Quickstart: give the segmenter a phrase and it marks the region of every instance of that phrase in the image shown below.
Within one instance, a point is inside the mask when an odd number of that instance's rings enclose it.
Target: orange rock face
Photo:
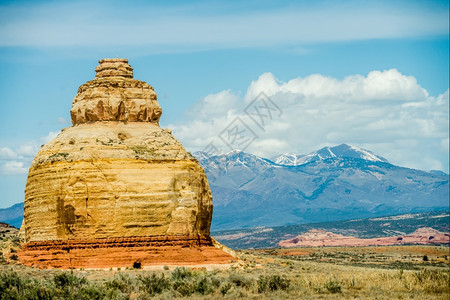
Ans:
[[[27,243],[22,249],[20,258],[22,263],[31,266],[41,268],[99,268],[122,267],[131,267],[135,263],[139,263],[143,266],[164,265],[228,264],[235,258],[214,246],[209,236],[196,236],[173,236],[139,237],[80,240],[36,242]]]
[[[160,128],[158,124],[161,112],[153,87],[144,82],[133,79],[133,70],[126,59],[102,59],[97,69],[96,78],[82,85],[74,99],[71,111],[73,126],[65,129],[53,140],[42,147],[34,159],[30,168],[25,193],[24,222],[21,229],[26,241],[18,257],[24,264],[45,267],[95,267],[130,266],[138,259],[144,264],[193,263],[199,261],[206,263],[229,262],[233,257],[214,247],[209,235],[212,212],[212,196],[205,173],[199,164],[172,135],[170,130]]]

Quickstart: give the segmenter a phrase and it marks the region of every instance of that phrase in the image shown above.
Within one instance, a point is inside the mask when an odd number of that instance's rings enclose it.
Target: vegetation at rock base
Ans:
[[[448,247],[412,246],[401,247],[363,247],[345,248],[341,247],[251,250],[237,252],[241,260],[227,269],[208,271],[203,268],[194,268],[162,266],[157,270],[139,269],[130,266],[126,268],[91,270],[42,270],[21,266],[15,261],[3,261],[0,267],[0,299],[170,299],[175,298],[208,299],[222,298],[227,299],[371,299],[448,299],[449,293]],[[428,256],[428,261],[423,260],[424,255]]]

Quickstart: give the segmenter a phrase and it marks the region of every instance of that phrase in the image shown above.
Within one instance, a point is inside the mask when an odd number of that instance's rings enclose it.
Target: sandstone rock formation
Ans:
[[[198,163],[172,135],[170,130],[160,128],[158,122],[162,111],[158,103],[156,94],[151,86],[144,82],[133,79],[133,72],[126,59],[102,59],[96,70],[96,78],[82,85],[74,99],[71,114],[73,126],[65,129],[53,140],[42,147],[34,159],[30,168],[25,193],[24,223],[25,243],[20,258],[24,264],[57,267],[72,267],[103,266],[129,266],[137,256],[144,264],[169,263],[162,249],[173,244],[177,247],[192,249],[184,260],[199,261],[199,256],[204,263],[229,262],[233,257],[213,247],[209,234],[212,212],[212,196],[205,173]],[[130,246],[136,253],[128,258],[123,255]],[[108,264],[101,256],[113,248]],[[157,257],[142,254],[151,248],[158,253]],[[184,262],[172,256],[173,264]],[[211,255],[205,257],[199,254],[205,251]]]
[[[441,232],[432,228],[423,227],[425,228],[420,228],[410,234],[402,236],[385,237],[366,239],[362,239],[350,236],[345,236],[318,229],[313,229],[292,239],[284,240],[279,242],[279,246],[284,247],[303,247],[330,246],[377,246],[419,244],[432,245],[449,244],[449,234]]]
[[[99,61],[100,65],[96,69],[97,74],[95,79],[86,83],[79,87],[78,93],[74,99],[71,114],[73,125],[94,121],[115,121],[148,122],[158,124],[162,111],[157,101],[157,96],[153,89],[153,87],[144,82],[133,79],[133,70],[126,59],[104,59]]]

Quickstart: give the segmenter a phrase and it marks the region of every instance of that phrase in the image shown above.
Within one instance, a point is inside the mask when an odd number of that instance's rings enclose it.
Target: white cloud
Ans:
[[[219,117],[225,115],[230,108],[235,107],[239,100],[239,95],[233,94],[230,90],[226,90],[220,92],[216,94],[212,94],[205,97],[197,102],[192,109],[187,112],[188,115],[193,118],[198,118],[202,119]]]
[[[19,161],[16,161],[12,160],[14,161],[9,161],[0,166],[0,172],[1,174],[10,175],[25,174],[28,172],[28,168],[24,166],[24,163]]]
[[[58,132],[49,132],[47,136],[43,137],[40,138],[41,141],[45,143],[47,143],[55,138],[60,132],[60,131]]]
[[[11,149],[7,147],[2,147],[4,148],[0,148],[0,160],[14,159],[17,158],[17,154]]]
[[[414,101],[423,100],[428,97],[427,91],[418,85],[416,79],[412,76],[405,76],[395,69],[381,71],[372,71],[366,77],[359,75],[348,76],[341,81],[331,77],[327,77],[319,74],[314,74],[304,78],[296,78],[284,83],[279,82],[271,73],[265,73],[260,76],[257,81],[252,82],[247,92],[247,101],[251,100],[261,92],[271,96],[277,93],[291,93],[307,99],[332,98],[339,100],[363,102],[364,101],[393,100],[400,101]]]
[[[221,9],[228,4],[190,5],[160,5],[141,3],[135,6],[117,1],[112,3],[108,2],[77,1],[76,3],[62,2],[9,4],[0,6],[0,46],[84,46],[93,47],[118,46],[147,47],[161,49],[200,49],[250,47],[269,47],[276,44],[293,45],[305,43],[330,42],[370,39],[411,37],[442,34],[448,34],[448,12],[445,8],[422,5],[410,5],[391,3],[366,3],[350,2],[346,5],[334,5],[327,1],[322,1],[313,5],[300,4],[285,6],[281,5],[275,9],[261,9],[261,3],[256,9]]]
[[[39,148],[37,144],[36,146],[36,143],[29,143],[27,144],[22,145],[18,148],[17,153],[20,155],[18,156],[27,157],[34,157],[36,154]]]
[[[258,137],[245,151],[268,157],[284,152],[305,153],[316,150],[322,146],[346,143],[367,148],[385,157],[394,164],[427,170],[432,169],[442,169],[448,173],[449,100],[448,91],[436,97],[432,97],[419,85],[414,77],[405,75],[394,69],[382,71],[372,71],[367,76],[359,75],[349,76],[341,80],[316,74],[303,78],[295,78],[283,83],[270,73],[265,73],[250,84],[246,94],[242,97],[229,91],[223,91],[206,97],[198,102],[187,115],[194,116],[180,124],[171,126],[175,135],[191,150],[202,150],[208,143],[212,142],[225,152],[229,150],[220,138],[221,133],[237,116],[253,130]],[[282,111],[282,115],[274,114],[262,130],[243,111],[260,92],[265,92]]]
[[[34,140],[21,145],[17,147],[6,147],[0,148],[0,161],[2,161],[0,164],[0,173],[5,175],[9,175],[26,174],[32,161],[39,150],[42,142],[47,143],[54,138],[60,133],[58,132],[50,132],[47,136],[39,138],[39,141]]]

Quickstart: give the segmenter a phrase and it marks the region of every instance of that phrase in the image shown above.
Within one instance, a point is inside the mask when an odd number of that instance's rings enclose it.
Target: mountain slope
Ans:
[[[14,205],[8,208],[0,209],[0,222],[3,222],[13,226],[19,229],[22,223],[24,211],[24,203],[22,202]]]
[[[449,185],[449,176],[394,166],[381,157],[369,151],[345,145],[328,147],[300,158],[294,163],[290,163],[286,157],[277,159],[278,163],[240,151],[233,151],[224,155],[210,156],[201,152],[194,153],[206,171],[212,191],[214,201],[213,230],[265,226],[274,226],[380,216],[396,213],[405,213],[448,209]]]

